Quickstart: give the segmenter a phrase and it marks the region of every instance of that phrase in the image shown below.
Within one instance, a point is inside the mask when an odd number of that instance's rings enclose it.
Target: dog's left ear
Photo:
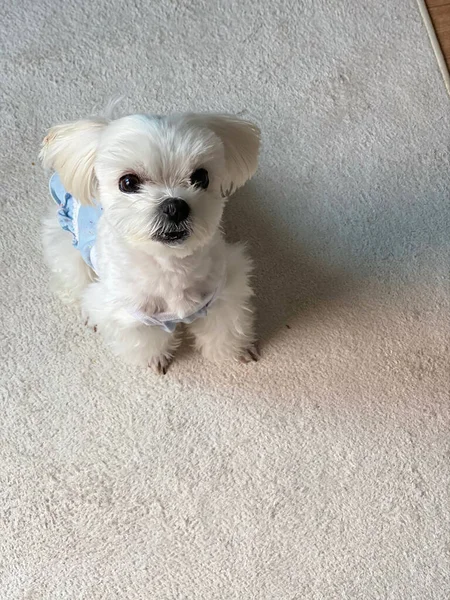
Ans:
[[[198,114],[193,116],[198,122],[212,130],[221,140],[224,146],[226,167],[226,174],[221,183],[222,196],[229,196],[253,176],[257,169],[260,144],[260,130],[255,124],[231,115],[217,114]]]
[[[57,171],[66,190],[79,200],[83,204],[91,204],[96,195],[97,183],[94,168],[95,157],[101,133],[107,125],[107,120],[99,118],[100,119],[89,119],[56,126],[51,129],[43,140],[40,158],[45,168],[50,168]]]

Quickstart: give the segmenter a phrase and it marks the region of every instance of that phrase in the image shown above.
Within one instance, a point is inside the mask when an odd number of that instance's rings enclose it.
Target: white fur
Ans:
[[[253,321],[249,299],[252,293],[249,281],[251,266],[243,248],[226,244],[219,229],[226,197],[250,178],[256,170],[259,146],[259,131],[255,125],[227,115],[187,114],[160,118],[140,115],[127,116],[116,120],[92,119],[54,127],[44,140],[41,156],[45,166],[57,170],[66,189],[82,203],[89,203],[94,197],[102,204],[104,211],[99,225],[96,243],[98,278],[86,264],[78,251],[72,247],[70,235],[60,228],[54,215],[45,219],[43,236],[46,259],[53,274],[53,287],[67,301],[80,301],[85,319],[99,330],[112,350],[129,361],[165,371],[178,344],[178,336],[169,334],[160,328],[144,325],[131,314],[135,309],[151,315],[157,312],[170,312],[182,318],[196,311],[202,300],[222,282],[219,293],[205,318],[199,319],[189,326],[196,338],[196,345],[208,359],[217,360],[242,357],[254,342]],[[191,208],[191,234],[182,243],[168,245],[152,238],[162,223],[157,207],[165,197],[183,198]],[[138,174],[143,183],[139,194],[124,194],[118,187],[119,178],[129,172]],[[205,191],[190,185],[191,172],[200,167],[208,170],[210,184]]]

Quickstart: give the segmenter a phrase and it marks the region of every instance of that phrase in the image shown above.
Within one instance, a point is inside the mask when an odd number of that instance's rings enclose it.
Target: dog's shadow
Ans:
[[[287,227],[276,221],[276,216],[265,210],[259,199],[257,186],[251,183],[229,200],[225,210],[224,225],[227,240],[231,242],[239,241],[248,242],[249,251],[255,266],[253,285],[255,296],[254,302],[257,314],[257,335],[263,342],[275,337],[280,331],[291,327],[293,322],[299,317],[305,319],[314,311],[319,311],[344,294],[350,293],[354,283],[349,273],[340,271],[318,259],[313,257],[313,252],[296,240],[295,221]]]

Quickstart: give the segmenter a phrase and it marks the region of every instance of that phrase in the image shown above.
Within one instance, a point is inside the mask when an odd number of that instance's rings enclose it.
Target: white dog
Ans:
[[[252,294],[249,279],[251,264],[242,247],[225,243],[220,228],[224,205],[228,196],[253,176],[257,167],[260,132],[254,124],[231,116],[208,114],[183,114],[170,116],[134,115],[114,120],[99,118],[64,124],[52,128],[44,140],[41,155],[44,166],[55,170],[50,185],[52,196],[59,206],[57,219],[54,210],[45,221],[43,233],[45,256],[52,272],[53,287],[66,302],[80,302],[86,323],[100,331],[113,351],[133,363],[149,366],[165,374],[179,342],[177,323],[186,323],[204,356],[214,361],[231,358],[257,360],[250,299]]]

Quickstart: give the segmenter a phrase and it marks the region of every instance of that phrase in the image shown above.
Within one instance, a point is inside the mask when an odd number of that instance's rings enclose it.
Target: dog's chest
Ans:
[[[146,265],[139,265],[135,282],[138,287],[139,305],[142,310],[149,314],[164,312],[173,313],[181,318],[195,311],[198,306],[207,295],[213,291],[214,283],[212,275],[212,265],[210,260],[202,261],[196,261],[192,258],[176,264],[160,263],[151,262]]]

